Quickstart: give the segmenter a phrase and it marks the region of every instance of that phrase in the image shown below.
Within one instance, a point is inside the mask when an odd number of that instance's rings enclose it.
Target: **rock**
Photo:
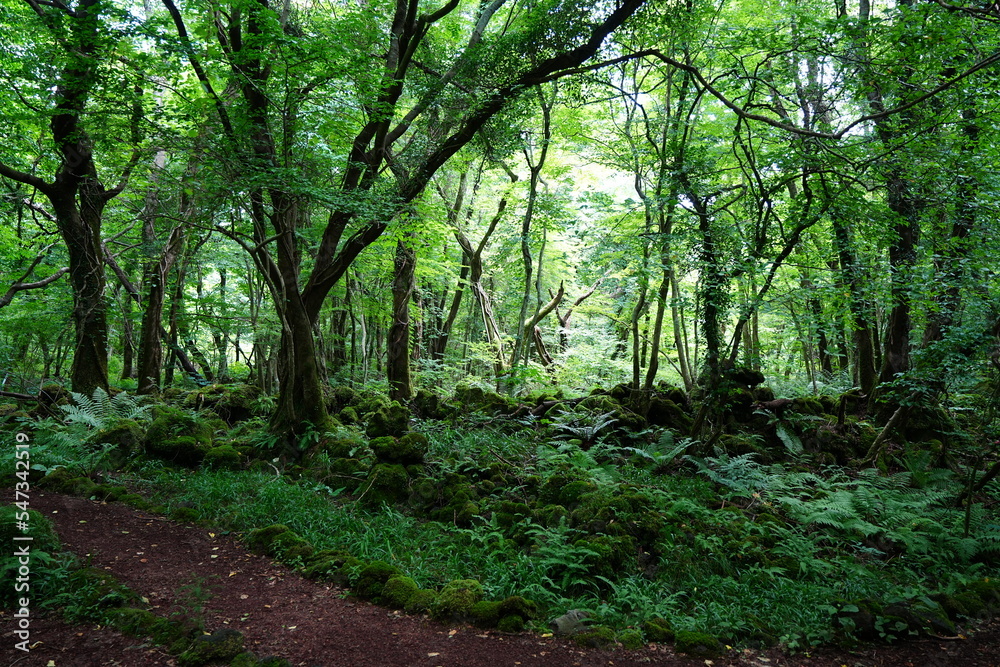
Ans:
[[[578,609],[569,610],[569,611],[550,622],[549,626],[555,635],[562,636],[578,633],[586,628],[586,620],[591,616],[590,612]]]

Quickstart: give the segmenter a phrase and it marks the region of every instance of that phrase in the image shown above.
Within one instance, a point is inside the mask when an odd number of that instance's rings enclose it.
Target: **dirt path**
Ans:
[[[95,567],[106,569],[147,599],[152,612],[165,616],[177,611],[179,590],[194,582],[209,594],[203,613],[207,630],[232,627],[245,634],[245,647],[260,657],[274,654],[302,667],[492,667],[513,666],[556,667],[668,665],[857,667],[884,666],[941,667],[1000,667],[1000,623],[989,623],[963,641],[925,640],[849,653],[826,652],[788,657],[774,651],[735,651],[710,663],[676,656],[670,647],[657,646],[639,651],[583,650],[570,641],[529,634],[505,635],[466,627],[448,627],[420,617],[409,616],[344,597],[345,591],[303,578],[287,568],[247,552],[235,539],[195,526],[175,523],[116,503],[107,504],[51,493],[34,494],[31,506],[52,519],[66,547]],[[54,619],[35,619],[31,641],[40,642],[28,656],[14,649],[10,613],[0,613],[0,665],[74,667],[142,667],[175,664],[165,650],[96,626],[71,627]]]

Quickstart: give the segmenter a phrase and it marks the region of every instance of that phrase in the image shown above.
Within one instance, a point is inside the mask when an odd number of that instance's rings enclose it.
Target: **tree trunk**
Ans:
[[[399,239],[397,243],[394,266],[395,270],[392,286],[393,303],[392,318],[388,339],[387,360],[387,378],[389,385],[390,399],[406,404],[413,396],[410,370],[409,355],[410,324],[409,303],[414,290],[416,258],[414,250]]]

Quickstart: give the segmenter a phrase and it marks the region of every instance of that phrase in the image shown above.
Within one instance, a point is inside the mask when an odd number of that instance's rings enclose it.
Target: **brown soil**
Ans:
[[[936,667],[1000,667],[1000,623],[992,621],[964,631],[961,639],[924,639],[893,646],[877,646],[851,652],[827,650],[790,656],[776,651],[731,650],[726,656],[709,661],[676,656],[671,647],[654,645],[639,651],[582,649],[569,640],[526,633],[510,635],[462,627],[450,627],[353,600],[343,590],[303,578],[287,568],[248,552],[231,536],[221,535],[199,526],[180,524],[116,503],[108,504],[52,493],[34,493],[30,505],[52,519],[64,544],[85,562],[107,570],[146,599],[151,610],[165,616],[178,611],[178,589],[197,581],[211,595],[204,604],[203,620],[208,631],[230,626],[245,634],[245,646],[259,657],[270,655],[286,658],[297,667],[503,667],[520,665],[542,667],[670,665],[863,667],[876,666]],[[141,667],[176,664],[164,649],[96,625],[70,626],[53,617],[31,619],[33,649],[28,655],[14,649],[11,612],[0,612],[0,665],[74,667]]]

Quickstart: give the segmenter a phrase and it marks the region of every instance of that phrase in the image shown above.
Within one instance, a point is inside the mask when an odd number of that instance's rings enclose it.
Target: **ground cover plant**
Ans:
[[[996,511],[998,483],[990,480],[968,495],[985,477],[984,462],[937,467],[935,445],[906,447],[873,467],[833,463],[811,443],[837,416],[749,415],[759,432],[747,427],[709,447],[674,430],[651,426],[635,430],[620,427],[607,397],[601,394],[540,416],[521,414],[515,401],[485,422],[479,418],[421,419],[397,425],[394,436],[383,435],[392,404],[363,393],[342,391],[339,399],[357,407],[358,423],[306,435],[291,449],[268,437],[252,419],[229,426],[210,410],[195,410],[190,395],[179,395],[175,405],[139,410],[145,434],[137,446],[132,429],[115,430],[109,420],[132,420],[138,408],[122,393],[114,400],[128,411],[113,418],[104,401],[83,401],[62,410],[66,417],[7,423],[37,432],[36,474],[54,489],[129,501],[240,534],[252,544],[313,576],[331,577],[361,596],[451,620],[496,623],[495,611],[441,604],[456,582],[474,582],[474,599],[502,601],[517,596],[531,601],[532,610],[508,628],[550,632],[549,622],[572,609],[587,613],[573,633],[583,642],[678,641],[679,633],[694,633],[721,646],[783,646],[796,651],[826,643],[897,640],[922,634],[951,635],[990,608],[1000,554],[1000,527]],[[232,453],[199,459],[149,443],[148,434],[184,439],[193,450]],[[376,495],[386,471],[398,473],[395,492]],[[211,431],[209,447],[181,433]],[[786,437],[763,435],[780,420]],[[107,433],[124,433],[116,443]]]

